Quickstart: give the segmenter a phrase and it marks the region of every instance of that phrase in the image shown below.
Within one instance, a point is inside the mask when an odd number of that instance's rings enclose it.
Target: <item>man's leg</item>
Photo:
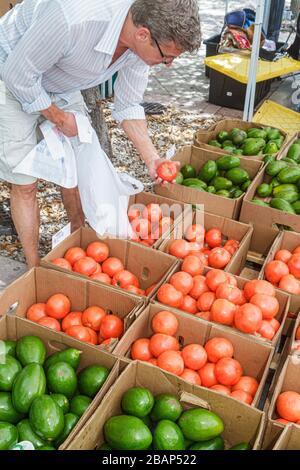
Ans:
[[[78,188],[69,189],[61,188],[61,192],[63,201],[67,214],[68,218],[71,223],[71,231],[73,232],[83,225],[85,220],[81,204]]]
[[[11,214],[23,248],[27,263],[29,268],[39,265],[40,261],[38,253],[39,227],[39,208],[36,195],[37,191],[37,183],[26,185],[18,185],[12,184],[11,191]]]

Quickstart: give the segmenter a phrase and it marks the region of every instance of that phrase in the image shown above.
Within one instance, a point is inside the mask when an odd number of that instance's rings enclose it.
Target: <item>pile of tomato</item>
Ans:
[[[151,286],[146,290],[141,289],[139,279],[131,272],[125,269],[125,266],[119,258],[110,256],[110,251],[108,245],[103,242],[96,241],[89,244],[86,250],[80,247],[73,247],[67,250],[63,258],[58,258],[52,261],[52,264],[88,277],[93,280],[99,281],[103,283],[124,289],[137,295],[149,295],[156,285]]]
[[[134,205],[129,208],[128,215],[129,220],[134,233],[132,240],[143,245],[150,247],[168,231],[172,227],[174,220],[170,217],[164,217],[162,210],[159,204],[152,203],[147,205],[144,209],[141,209],[140,205]]]
[[[170,243],[169,248],[169,254],[181,259],[184,259],[190,256],[195,256],[202,262],[204,266],[209,266],[218,269],[224,269],[228,264],[239,247],[239,241],[231,239],[223,242],[223,236],[221,230],[217,228],[212,228],[206,232],[205,228],[200,224],[192,224],[186,231],[184,235],[184,239],[177,239]]]
[[[206,320],[233,327],[244,333],[259,335],[266,340],[272,340],[280,326],[279,321],[275,318],[278,314],[280,307],[274,286],[266,280],[253,280],[246,283],[243,289],[237,288],[237,279],[232,275],[221,270],[211,269],[203,276],[204,268],[202,263],[197,257],[189,256],[183,262],[180,271],[172,275],[168,282],[160,287],[157,294],[157,299],[161,303],[184,311]]]
[[[265,278],[274,285],[287,292],[291,294],[300,295],[300,245],[292,252],[286,249],[281,249],[276,252],[274,259],[266,265],[265,270]]]
[[[65,295],[60,292],[49,297],[46,303],[36,303],[30,306],[26,313],[26,318],[29,320],[54,330],[64,332],[68,335],[81,341],[96,345],[100,344],[104,346],[111,344],[113,339],[118,339],[123,335],[124,329],[123,320],[117,316],[112,314],[108,314],[104,309],[98,306],[91,306],[87,308],[82,312],[78,311],[72,311],[70,299]]]
[[[243,375],[243,369],[239,361],[233,358],[234,354],[233,344],[227,338],[217,337],[211,339],[203,346],[199,344],[189,344],[180,351],[179,341],[175,337],[178,330],[178,320],[172,312],[162,310],[153,317],[151,325],[154,334],[149,338],[140,338],[131,345],[131,359],[145,361],[172,373],[193,384],[203,386],[235,398],[251,405],[259,385],[255,378]]]
[[[275,420],[283,424],[288,424],[293,423],[300,424],[300,394],[294,391],[285,391],[278,396],[276,403],[276,408],[279,418]]]

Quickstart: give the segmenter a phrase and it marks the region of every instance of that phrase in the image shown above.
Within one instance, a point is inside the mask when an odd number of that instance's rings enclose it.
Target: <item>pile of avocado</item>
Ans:
[[[265,206],[280,210],[292,214],[300,214],[300,139],[299,142],[292,145],[289,150],[286,157],[281,160],[273,160],[268,157],[266,159],[267,164],[265,172],[269,177],[267,182],[262,183],[257,189],[257,194],[255,195],[263,199],[254,198],[252,202],[261,206]]]
[[[81,351],[71,348],[56,353],[46,358],[46,348],[41,339],[35,336],[25,336],[16,341],[4,340],[5,352],[0,363],[0,450],[12,449],[18,442],[27,441],[31,442],[36,450],[55,450],[63,443],[88,407],[104,383],[109,373],[108,368],[97,365],[91,365],[81,370],[77,376],[76,372],[80,361]]]
[[[240,167],[241,163],[240,157],[236,156],[225,155],[216,160],[208,160],[202,167],[198,175],[195,168],[191,165],[184,165],[177,176],[176,183],[199,191],[203,191],[223,197],[235,199],[241,197],[247,190],[251,183],[251,179],[247,171]]]
[[[124,414],[107,419],[103,429],[105,441],[97,450],[159,450],[163,451],[170,450],[224,450],[224,441],[221,435],[224,430],[224,423],[217,414],[202,408],[195,408],[184,410],[182,405],[176,396],[171,394],[161,394],[155,397],[148,388],[134,387],[126,391],[121,400],[121,408]],[[241,443],[228,450],[250,450],[249,443]]]
[[[236,128],[232,129],[230,132],[222,131],[217,134],[216,140],[210,140],[207,144],[222,149],[232,154],[250,156],[257,156],[267,154],[276,154],[280,149],[284,141],[284,137],[278,129],[268,128],[252,128],[246,131]]]

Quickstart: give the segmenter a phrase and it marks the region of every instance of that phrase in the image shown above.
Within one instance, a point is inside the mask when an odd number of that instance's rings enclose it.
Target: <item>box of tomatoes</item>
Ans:
[[[42,259],[41,266],[70,273],[77,277],[88,279],[94,282],[108,285],[115,290],[122,289],[144,299],[153,297],[155,293],[168,274],[173,270],[177,263],[175,258],[167,254],[159,252],[143,245],[126,240],[110,238],[99,238],[95,231],[85,227],[81,227],[62,242]]]
[[[140,298],[124,291],[119,290],[112,293],[112,289],[107,286],[93,283],[88,280],[77,277],[54,270],[50,270],[40,267],[31,270],[18,279],[5,290],[0,298],[0,314],[3,315],[7,312],[13,312],[17,317],[22,317],[43,327],[55,330],[82,342],[89,343],[99,348],[106,348],[111,351],[126,330],[140,312],[144,304]]]
[[[259,405],[274,352],[274,348],[268,343],[255,343],[248,337],[239,335],[233,330],[224,329],[221,325],[202,322],[192,315],[184,316],[175,310],[157,303],[153,303],[146,308],[124,335],[115,349],[115,354],[150,363],[178,376],[187,382],[214,390],[256,407]]]
[[[221,216],[212,214],[198,210],[195,210],[191,219],[189,213],[183,214],[181,222],[176,225],[169,238],[161,243],[159,250],[182,259],[191,254],[201,257],[205,265],[224,270],[233,274],[239,275],[244,268],[253,233],[253,229],[250,225],[241,223]]]
[[[206,448],[205,446],[213,444],[215,449],[228,449],[238,445],[249,450],[255,450],[260,448],[265,420],[265,414],[261,411],[237,401],[230,397],[188,383],[180,378],[147,364],[136,361],[129,365],[116,381],[113,387],[91,417],[69,445],[67,450],[77,450],[114,449],[127,450],[148,449],[152,443],[154,450],[198,450]],[[140,409],[136,400],[141,396],[145,396],[145,409]],[[132,431],[130,435],[124,432],[129,425]],[[214,430],[211,430],[208,421],[214,424]],[[167,435],[171,429],[172,441]]]

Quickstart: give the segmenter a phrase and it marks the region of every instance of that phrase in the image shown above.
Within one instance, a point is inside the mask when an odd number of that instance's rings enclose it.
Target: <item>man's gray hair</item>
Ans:
[[[161,43],[175,42],[176,46],[184,51],[194,51],[200,48],[201,42],[201,31],[199,9],[197,0],[136,0],[131,7],[132,18],[135,26],[142,26],[148,28],[155,39]]]

